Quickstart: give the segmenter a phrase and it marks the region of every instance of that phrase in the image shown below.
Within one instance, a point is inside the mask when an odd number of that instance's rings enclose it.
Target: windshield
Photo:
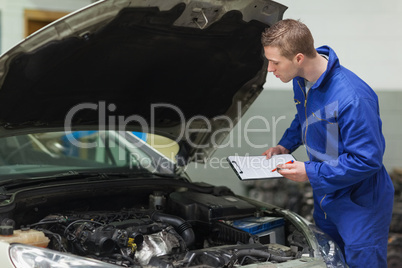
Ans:
[[[98,172],[118,170],[124,170],[128,172],[139,172],[162,173],[170,174],[174,172],[174,160],[179,148],[177,143],[164,137],[147,133],[107,131],[78,131],[76,132],[56,132],[32,134],[0,138],[0,175],[25,174],[35,175],[36,174],[57,173],[69,171],[91,171]]]

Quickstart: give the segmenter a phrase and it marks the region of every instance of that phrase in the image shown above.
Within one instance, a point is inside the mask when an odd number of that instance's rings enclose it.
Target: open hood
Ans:
[[[135,1],[131,0],[104,0],[75,12],[57,21],[28,37],[0,58],[0,136],[65,129],[100,129],[131,130],[156,133],[176,140],[187,150],[182,150],[182,156],[189,160],[196,153],[203,158],[209,156],[217,145],[222,142],[263,88],[266,79],[267,67],[260,41],[261,31],[282,18],[286,7],[275,2],[267,0],[198,1],[162,0]]]

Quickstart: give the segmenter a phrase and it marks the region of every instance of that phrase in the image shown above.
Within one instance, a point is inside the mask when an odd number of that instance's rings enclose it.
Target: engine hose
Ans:
[[[263,258],[267,258],[265,259],[269,260],[271,256],[271,254],[267,252],[262,250],[252,249],[241,249],[236,252],[235,255],[237,259],[246,256],[253,256]]]
[[[150,212],[150,217],[152,220],[159,221],[172,225],[175,229],[182,237],[185,242],[187,247],[188,247],[194,244],[195,240],[195,235],[193,230],[191,224],[190,224],[181,218],[176,216],[166,214],[155,211]]]
[[[262,250],[252,249],[242,249],[237,251],[236,251],[232,257],[227,265],[228,268],[234,267],[235,264],[240,258],[249,256],[256,257],[265,258],[267,262],[271,256],[271,254],[267,252]]]
[[[84,254],[88,254],[88,250],[83,247],[77,240],[73,240],[72,242],[75,248],[79,253],[80,255]]]
[[[238,259],[245,256],[251,256],[265,258],[268,260],[274,261],[277,262],[285,262],[294,259],[294,257],[288,257],[273,255],[267,252],[262,250],[252,249],[243,249],[238,251],[237,251],[235,255],[235,258]]]
[[[294,257],[288,257],[273,255],[271,255],[270,260],[278,262],[284,262],[295,259]]]

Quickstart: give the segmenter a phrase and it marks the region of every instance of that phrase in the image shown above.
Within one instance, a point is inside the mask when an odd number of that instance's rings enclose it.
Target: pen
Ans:
[[[292,160],[287,162],[284,164],[289,164],[295,162]],[[273,172],[277,170],[279,168],[276,168],[271,171],[272,172]]]

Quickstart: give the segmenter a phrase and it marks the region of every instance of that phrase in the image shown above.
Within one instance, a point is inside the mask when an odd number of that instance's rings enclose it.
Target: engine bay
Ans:
[[[70,199],[49,197],[35,204],[32,200],[39,200],[31,197],[22,199],[16,211],[21,210],[25,203],[26,210],[24,214],[19,214],[14,217],[2,217],[1,227],[13,226],[16,231],[26,232],[34,230],[45,235],[44,247],[55,250],[95,259],[108,263],[126,267],[231,267],[262,262],[279,263],[299,258],[310,251],[307,240],[302,233],[285,217],[277,212],[259,207],[225,190],[199,187],[202,191],[185,188],[165,191],[161,190],[131,192],[132,200],[142,200],[135,206],[114,208],[108,203],[119,204],[127,198],[121,191],[119,195],[112,196],[108,193],[91,199],[92,204],[99,204],[94,206],[82,203],[77,194],[71,194]],[[118,202],[106,201],[115,198]]]

